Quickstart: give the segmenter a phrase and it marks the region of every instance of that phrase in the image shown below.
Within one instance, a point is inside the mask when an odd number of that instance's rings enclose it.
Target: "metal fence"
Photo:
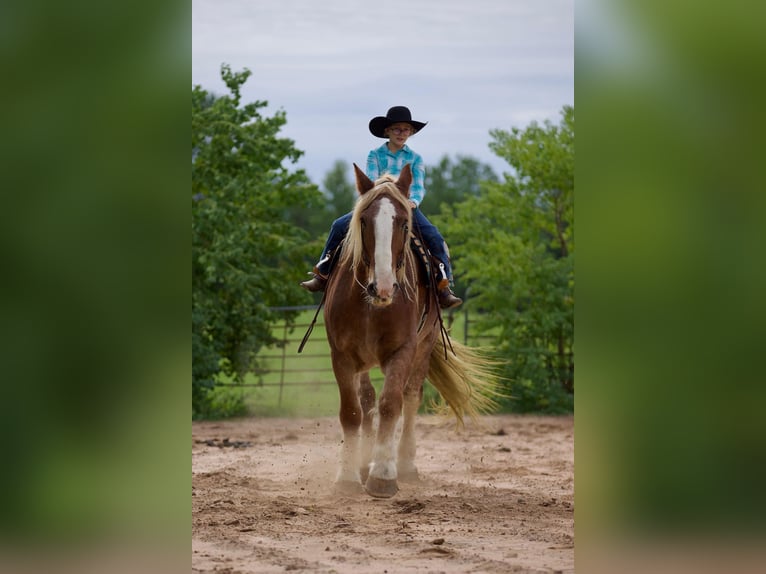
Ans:
[[[228,385],[240,387],[279,387],[279,405],[281,405],[283,389],[289,386],[336,385],[331,363],[330,351],[324,327],[323,312],[319,312],[313,329],[302,352],[298,354],[298,349],[310,325],[317,307],[313,306],[279,307],[271,308],[271,311],[288,313],[293,312],[305,312],[290,328],[285,320],[275,327],[275,334],[281,331],[278,337],[279,343],[275,347],[261,350],[258,355],[258,367],[245,382]],[[467,345],[475,346],[488,345],[494,337],[475,334],[472,330],[472,325],[476,322],[471,317],[469,309],[465,308],[444,313],[443,319],[447,327],[451,329],[451,337]],[[374,369],[369,373],[373,384],[383,381],[383,376],[379,369]],[[540,353],[540,349],[532,350],[517,349],[513,353]],[[453,328],[460,322],[459,328]]]
[[[275,347],[261,350],[258,354],[258,366],[252,374],[245,382],[233,383],[220,383],[221,386],[254,387],[279,387],[278,401],[281,406],[283,388],[290,386],[323,385],[336,385],[331,362],[330,351],[324,327],[323,312],[319,312],[315,324],[302,352],[298,354],[298,349],[318,308],[315,304],[310,306],[274,307],[270,311],[289,313],[310,311],[289,327],[286,320],[276,325],[274,332],[279,342]],[[467,312],[455,311],[443,315],[446,326],[451,326],[455,319],[457,313],[464,313],[465,325],[460,334],[453,332],[453,337],[468,345],[469,340],[469,328],[470,320]],[[382,382],[383,376],[377,367],[370,372],[372,383]],[[491,337],[473,337],[471,344],[479,344],[482,340],[487,341]]]

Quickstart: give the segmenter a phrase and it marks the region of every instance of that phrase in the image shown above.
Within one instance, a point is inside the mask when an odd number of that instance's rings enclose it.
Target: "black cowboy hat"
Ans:
[[[393,124],[402,122],[410,124],[413,128],[413,134],[421,130],[427,123],[412,120],[410,111],[407,107],[401,106],[395,106],[390,108],[385,116],[378,116],[369,121],[369,129],[371,133],[377,137],[386,138],[384,132],[387,127]]]

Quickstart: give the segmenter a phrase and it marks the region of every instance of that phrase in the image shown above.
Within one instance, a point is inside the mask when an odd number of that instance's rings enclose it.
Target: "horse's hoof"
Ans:
[[[365,484],[368,478],[369,474],[369,467],[370,466],[366,465],[360,468],[360,472],[361,482],[363,484]]]
[[[412,469],[404,471],[398,471],[398,480],[408,483],[416,483],[420,482],[420,477],[418,472],[416,468],[412,468]]]
[[[371,496],[378,498],[389,498],[395,495],[398,491],[398,487],[396,479],[382,479],[371,476],[367,480],[365,486],[366,492]]]
[[[349,496],[353,496],[358,495],[364,493],[364,488],[360,482],[352,481],[345,481],[338,481],[334,483],[334,493],[338,495]]]

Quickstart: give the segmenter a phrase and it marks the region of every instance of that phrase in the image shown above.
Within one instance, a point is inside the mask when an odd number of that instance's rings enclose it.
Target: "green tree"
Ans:
[[[477,326],[482,331],[497,336],[497,348],[507,362],[505,375],[509,381],[508,391],[515,397],[510,404],[515,410],[566,411],[573,409],[574,376],[574,265],[574,108],[566,106],[562,110],[560,124],[532,122],[526,129],[492,130],[490,148],[514,168],[514,175],[506,175],[506,182],[488,182],[480,194],[450,208],[443,206],[439,224],[451,241],[460,245],[455,254],[456,264],[469,288],[471,309],[484,311]]]
[[[454,163],[448,155],[444,155],[436,166],[426,166],[425,186],[427,193],[420,207],[425,215],[430,218],[439,212],[442,204],[449,206],[454,205],[471,197],[479,196],[483,185],[487,182],[498,182],[497,176],[489,165],[480,163],[477,159],[466,156],[457,155]],[[466,282],[456,282],[454,292],[459,296],[465,299],[466,295]],[[445,236],[445,240],[449,247],[457,246],[457,249],[451,249],[451,257],[458,250],[463,248],[458,244],[454,243],[453,238]],[[454,272],[457,276],[461,270],[454,268]]]
[[[489,165],[480,163],[477,159],[466,156],[457,155],[454,162],[445,154],[436,165],[430,165],[426,167],[425,187],[428,192],[421,206],[424,214],[428,216],[439,213],[441,204],[453,205],[470,197],[478,196],[481,190],[482,182],[498,182],[498,177]]]
[[[331,169],[326,175],[323,181],[323,191],[327,199],[327,209],[330,218],[327,226],[335,219],[347,213],[353,209],[357,195],[355,183],[351,181],[350,176],[352,172],[351,166],[346,162],[342,160],[336,160]]]
[[[336,160],[331,168],[325,175],[322,185],[322,204],[318,207],[297,206],[290,211],[289,218],[298,226],[306,230],[310,236],[324,242],[333,221],[352,210],[356,196],[356,189],[349,177],[351,170],[349,164],[342,160]],[[311,260],[312,265],[316,260]]]
[[[302,170],[292,172],[283,164],[295,163],[302,154],[289,139],[278,137],[279,130],[287,121],[282,110],[271,117],[262,116],[259,110],[268,104],[264,100],[241,105],[241,90],[251,71],[234,72],[224,64],[220,74],[230,93],[216,98],[198,85],[192,88],[192,335],[193,354],[192,375],[193,417],[214,416],[211,390],[221,375],[239,380],[256,366],[256,353],[262,346],[275,344],[270,328],[277,318],[268,308],[306,303],[307,295],[296,286],[304,274],[304,260],[317,247],[307,242],[307,232],[285,221],[284,215],[292,205],[321,204],[321,195]]]

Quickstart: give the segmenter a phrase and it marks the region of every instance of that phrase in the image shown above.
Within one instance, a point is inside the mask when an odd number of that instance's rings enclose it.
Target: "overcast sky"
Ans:
[[[388,0],[384,2],[366,2],[362,0],[193,0],[192,82],[221,95],[227,91],[220,78],[220,65],[227,62],[236,71],[249,67],[253,74],[243,89],[244,101],[267,100],[266,114],[283,109],[288,121],[281,134],[294,140],[304,155],[299,164],[318,185],[337,158],[363,166],[369,150],[385,142],[369,133],[368,121],[395,105],[409,106],[414,119],[429,124],[407,143],[424,158],[426,165],[436,164],[445,154],[470,156],[490,165],[500,175],[509,165],[489,151],[489,130],[525,126],[533,120],[558,122],[562,105],[574,105],[574,0]]]

